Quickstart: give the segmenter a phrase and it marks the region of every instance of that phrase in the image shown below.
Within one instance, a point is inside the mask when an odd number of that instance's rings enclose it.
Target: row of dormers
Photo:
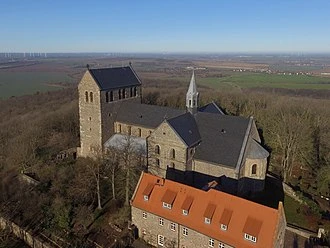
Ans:
[[[245,239],[253,242],[257,242],[257,233],[251,229],[260,229],[262,222],[249,216],[245,224],[243,232]],[[171,190],[167,189],[162,197],[161,201],[162,203],[162,207],[171,210],[175,200],[177,193]],[[219,222],[219,226],[222,231],[227,231],[229,226],[230,221],[233,213],[233,210],[225,208],[222,214]],[[203,215],[205,224],[211,224],[213,216],[216,210],[217,206],[213,203],[208,203]],[[190,208],[194,200],[194,197],[187,195],[181,207],[182,211],[182,215],[188,216]],[[153,190],[154,185],[149,183],[143,192],[143,201],[149,201],[149,199]]]
[[[220,241],[232,247],[245,247],[250,244],[256,247],[273,247],[283,232],[280,228],[285,227],[285,217],[283,210],[283,206],[280,202],[278,209],[272,209],[223,192],[212,189],[206,191],[198,189],[146,173],[142,173],[139,183],[132,199],[132,207],[139,209],[152,217],[146,220],[140,215],[134,218],[134,224],[138,225],[151,225],[149,222],[155,218],[161,218],[200,233],[216,241]],[[141,224],[138,223],[140,218]],[[280,225],[277,223],[284,223]]]

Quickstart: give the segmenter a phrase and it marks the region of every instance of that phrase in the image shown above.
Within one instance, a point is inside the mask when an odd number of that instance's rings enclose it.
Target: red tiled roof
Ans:
[[[233,246],[242,248],[247,247],[261,248],[272,247],[275,238],[276,228],[279,218],[279,211],[223,192],[212,189],[205,191],[201,190],[169,180],[164,180],[164,184],[157,184],[158,177],[143,172],[135,193],[132,199],[132,206],[172,221],[201,233],[209,237],[223,242]],[[211,224],[205,224],[204,214],[210,204],[215,204],[215,209],[212,218]],[[149,201],[144,201],[143,193],[148,184],[153,183],[154,187],[149,197]],[[244,239],[244,231],[258,239],[256,243]],[[220,221],[229,222],[228,227],[226,231],[220,229]],[[183,215],[182,209],[191,201],[188,215]],[[163,208],[163,201],[172,205],[171,209]],[[232,211],[231,216],[228,214]]]

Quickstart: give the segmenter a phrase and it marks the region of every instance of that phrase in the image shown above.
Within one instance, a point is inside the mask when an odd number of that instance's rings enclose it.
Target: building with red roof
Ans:
[[[286,222],[285,214],[281,201],[277,210],[210,188],[206,191],[183,184],[146,173],[142,173],[139,181],[131,201],[132,218],[132,222],[137,228],[140,237],[153,246],[162,247],[178,247],[182,248],[195,247],[221,248],[234,247],[239,248],[250,247],[258,248],[283,247]]]

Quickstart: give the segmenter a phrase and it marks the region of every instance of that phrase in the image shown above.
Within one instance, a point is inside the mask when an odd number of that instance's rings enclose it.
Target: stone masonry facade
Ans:
[[[132,221],[135,225],[139,227],[138,231],[141,238],[151,245],[156,247],[177,248],[175,247],[181,248],[196,247],[209,248],[210,240],[212,239],[214,243],[214,247],[220,247],[219,244],[223,244],[223,248],[233,248],[233,247],[218,240],[213,239],[194,230],[186,227],[180,224],[158,216],[153,214],[134,207],[132,207]],[[159,245],[159,235],[164,236],[164,246]]]

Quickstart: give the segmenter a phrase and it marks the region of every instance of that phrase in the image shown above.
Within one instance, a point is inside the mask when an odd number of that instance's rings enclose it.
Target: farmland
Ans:
[[[283,62],[279,58],[257,57],[233,57],[227,56],[214,58],[193,56],[170,56],[164,57],[160,56],[140,57],[136,56],[110,57],[105,56],[67,57],[54,58],[26,61],[2,62],[0,68],[0,99],[5,99],[13,96],[17,96],[39,92],[50,91],[65,87],[69,87],[77,84],[86,69],[86,63],[92,68],[97,68],[128,65],[131,61],[134,68],[140,76],[141,80],[145,82],[145,86],[149,88],[148,82],[152,82],[152,86],[162,83],[166,83],[181,86],[188,84],[191,74],[191,67],[199,68],[195,71],[197,84],[204,87],[215,89],[241,91],[247,89],[253,90],[262,89],[318,90],[319,91],[330,90],[330,77],[321,76],[322,72],[330,73],[330,59],[323,59],[320,63],[318,59],[309,58],[313,63],[300,63],[298,58],[287,59]],[[266,73],[270,68],[278,70]],[[299,71],[299,75],[295,74]]]
[[[264,87],[271,88],[301,89],[325,89],[330,90],[330,78],[326,78],[317,76],[301,75],[283,75],[260,73],[243,73],[239,74],[237,73],[232,75],[218,78],[204,78],[200,79],[200,84],[214,88],[221,88],[231,86],[231,87],[248,88]]]
[[[7,98],[11,96],[16,96],[40,92],[56,90],[63,84],[72,83],[72,79],[66,73],[60,72],[10,72],[0,71],[0,99]]]

